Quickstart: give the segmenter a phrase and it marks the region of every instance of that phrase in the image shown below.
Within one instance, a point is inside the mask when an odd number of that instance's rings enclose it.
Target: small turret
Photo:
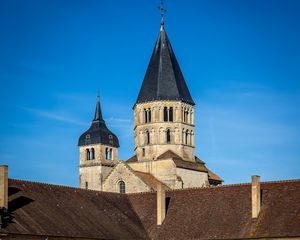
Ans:
[[[100,104],[100,98],[101,97],[97,96],[95,115],[91,125],[89,129],[81,135],[79,139],[78,144],[80,151],[80,187],[83,188],[97,190],[102,190],[102,180],[105,178],[112,168],[118,161],[118,153],[119,141],[116,135],[109,130],[106,125],[102,115]]]
[[[100,98],[98,95],[97,100],[95,114],[94,118],[91,125],[89,129],[81,135],[79,139],[78,146],[84,146],[94,144],[105,144],[114,147],[118,148],[119,147],[119,143],[118,139],[115,134],[112,133],[107,127],[104,120],[103,119],[100,104]]]

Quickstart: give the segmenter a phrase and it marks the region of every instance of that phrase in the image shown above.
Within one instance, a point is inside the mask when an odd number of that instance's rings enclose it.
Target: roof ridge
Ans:
[[[197,187],[186,188],[180,189],[173,189],[167,190],[165,191],[170,193],[172,192],[176,192],[192,190],[201,190],[206,189],[223,188],[236,187],[240,187],[249,185],[250,187],[251,183],[252,182],[248,183],[242,183],[230,184],[213,186]],[[300,182],[300,179],[291,179],[289,180],[285,180],[269,181],[261,182],[261,184],[277,183],[294,182]],[[154,192],[141,192],[139,193],[128,193],[128,195],[143,194],[147,194],[152,193]]]
[[[203,187],[195,187],[179,189],[175,189],[167,190],[168,192],[177,191],[181,191],[195,189],[205,189],[218,188],[222,188],[235,187],[242,186],[251,185],[251,182],[247,183],[236,183],[232,184],[218,185],[211,185]],[[260,184],[278,183],[293,182],[300,182],[300,179],[290,179],[288,180],[284,180],[268,181],[260,182]]]
[[[65,185],[55,184],[40,182],[36,181],[26,180],[19,179],[9,178],[10,181],[14,181],[22,183],[31,183],[38,184],[46,186],[54,187],[59,188],[69,189],[72,190],[72,189],[77,191],[86,191],[100,193],[118,194],[120,193],[112,192],[108,192],[96,190],[90,189],[86,189],[78,187],[69,186]]]

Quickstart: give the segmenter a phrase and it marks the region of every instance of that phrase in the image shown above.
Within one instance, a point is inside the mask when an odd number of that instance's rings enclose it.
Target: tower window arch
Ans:
[[[90,153],[90,160],[96,159],[95,158],[95,152],[94,148],[91,148]]]
[[[90,150],[88,149],[86,149],[86,160],[90,160]]]
[[[169,121],[172,122],[173,122],[173,107],[170,107],[169,110]]]
[[[151,108],[146,109],[145,107],[144,112],[144,123],[152,122],[151,121]]]
[[[169,144],[171,143],[171,136],[170,129],[167,129],[166,132],[166,143]]]
[[[150,143],[150,133],[147,129],[146,132],[146,136],[145,134],[146,140],[145,138],[146,141],[145,142],[148,146]]]
[[[168,108],[166,107],[164,107],[164,121],[167,122],[168,120]]]
[[[148,112],[148,122],[151,122],[151,109],[149,107]]]
[[[105,151],[105,156],[106,160],[112,160],[112,148],[106,148]]]
[[[109,150],[110,154],[110,160],[114,159],[113,158],[113,152],[112,148]]]
[[[147,123],[148,121],[148,115],[147,117],[148,113],[147,115],[147,111],[148,110],[144,109],[144,122]]]
[[[190,110],[186,109],[184,111],[184,122],[186,123],[190,123],[189,118],[189,111]]]
[[[126,186],[124,181],[119,181],[118,183],[118,187],[119,193],[123,193],[122,194],[126,193]]]
[[[164,107],[164,122],[173,122],[173,116],[174,110],[173,112],[173,107],[169,107],[168,109],[168,107]]]
[[[185,137],[185,144],[189,145],[189,130],[186,130]]]

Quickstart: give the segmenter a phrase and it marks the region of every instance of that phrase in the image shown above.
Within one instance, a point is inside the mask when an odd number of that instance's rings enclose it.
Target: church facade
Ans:
[[[99,96],[97,100],[95,115],[90,128],[80,136],[78,145],[80,150],[80,187],[88,189],[124,193],[144,192],[155,191],[158,183],[163,184],[168,189],[178,189],[196,187],[204,187],[221,184],[223,180],[206,167],[204,162],[195,155],[195,144],[194,103],[170,42],[167,36],[162,19],[160,30],[139,94],[133,107],[134,117],[134,145],[135,155],[126,161],[119,160],[118,155],[119,142],[117,136],[108,129],[102,116]]]

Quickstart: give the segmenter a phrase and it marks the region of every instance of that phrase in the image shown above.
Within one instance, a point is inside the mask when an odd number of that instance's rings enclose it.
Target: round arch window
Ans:
[[[126,188],[125,183],[124,181],[119,181],[118,183],[119,193],[125,193],[126,192]]]

